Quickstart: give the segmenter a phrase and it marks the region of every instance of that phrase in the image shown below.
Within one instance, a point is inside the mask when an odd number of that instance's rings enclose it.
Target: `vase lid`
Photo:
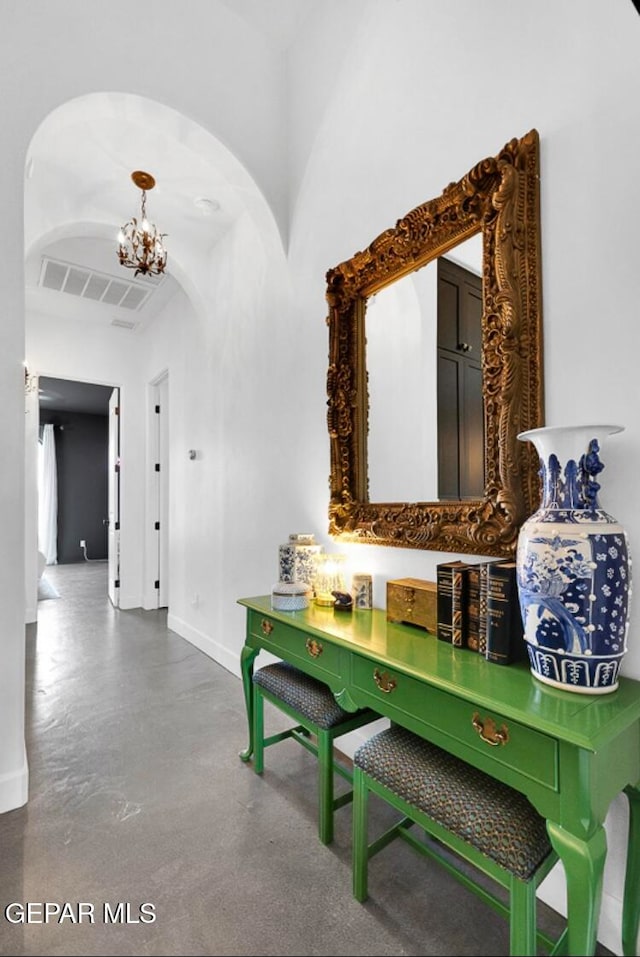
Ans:
[[[301,582],[286,582],[280,581],[272,587],[272,595],[289,596],[298,596],[307,595],[310,589],[308,584]]]

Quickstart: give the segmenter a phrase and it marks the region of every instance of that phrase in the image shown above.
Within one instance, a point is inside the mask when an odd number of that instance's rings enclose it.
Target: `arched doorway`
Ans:
[[[45,119],[30,142],[25,181],[27,360],[31,370],[65,378],[121,384],[120,607],[157,607],[158,549],[154,496],[153,420],[149,418],[150,388],[166,370],[176,383],[184,381],[182,412],[176,405],[177,426],[164,441],[179,443],[204,405],[216,406],[217,358],[212,344],[244,290],[215,288],[222,247],[235,263],[265,261],[272,272],[287,269],[280,237],[272,212],[244,166],[217,138],[176,111],[154,101],[128,94],[102,93],[80,97],[62,105]],[[163,278],[134,277],[116,262],[115,239],[119,226],[136,212],[140,195],[129,179],[132,169],[148,168],[158,184],[149,198],[148,213],[161,231],[167,233],[168,269]],[[168,457],[168,469],[176,471],[176,480],[166,483],[177,503],[166,502],[165,555],[170,550],[172,524],[181,543],[200,534],[194,527],[183,536],[180,524],[189,519],[186,504],[197,466],[187,476],[182,458]],[[35,587],[37,545],[28,521],[27,546],[31,559],[26,591]],[[177,592],[185,608],[179,619],[185,622],[199,601],[181,580]],[[35,478],[27,474],[27,498],[34,496]],[[180,561],[200,550],[193,540]],[[165,560],[165,588],[174,563]],[[222,324],[216,297],[225,299]],[[190,367],[200,369],[195,378],[184,371]],[[203,459],[194,448],[194,462]]]

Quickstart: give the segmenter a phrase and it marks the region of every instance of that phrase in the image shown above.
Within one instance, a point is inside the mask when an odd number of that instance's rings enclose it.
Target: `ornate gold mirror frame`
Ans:
[[[520,526],[539,503],[538,461],[531,444],[517,441],[518,432],[543,425],[542,332],[539,213],[539,141],[536,129],[508,142],[496,157],[483,159],[462,179],[447,186],[441,196],[414,209],[374,240],[367,249],[327,272],[327,299],[329,306],[328,424],[331,450],[329,533],[344,540],[395,546],[508,557],[513,555]],[[367,452],[369,403],[367,382],[365,316],[367,297],[430,262],[481,229],[483,238],[482,382],[485,432],[485,493],[482,500],[370,503]],[[418,415],[419,409],[410,409],[407,414]]]

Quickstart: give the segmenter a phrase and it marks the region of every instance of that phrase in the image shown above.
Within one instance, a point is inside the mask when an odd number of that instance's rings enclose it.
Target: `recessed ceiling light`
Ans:
[[[218,200],[204,197],[200,197],[195,200],[194,203],[199,210],[206,215],[210,215],[220,210],[221,206]]]

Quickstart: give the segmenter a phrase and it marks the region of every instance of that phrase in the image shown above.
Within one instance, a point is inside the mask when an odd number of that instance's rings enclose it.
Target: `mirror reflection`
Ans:
[[[482,497],[484,490],[484,424],[481,363],[482,306],[482,235],[480,231],[433,262],[387,286],[366,300],[365,329],[369,396],[368,447],[369,493],[374,502],[421,501]]]

